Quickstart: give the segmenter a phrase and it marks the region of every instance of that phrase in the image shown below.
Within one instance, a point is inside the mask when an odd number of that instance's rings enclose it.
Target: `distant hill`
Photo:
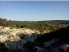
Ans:
[[[65,27],[69,25],[69,20],[54,20],[42,21],[16,21],[4,19],[0,18],[0,26],[6,26],[11,27],[24,28],[35,29],[41,31],[41,32],[47,30],[53,30],[51,31],[59,29],[63,27]]]
[[[49,21],[45,21],[51,24],[69,24],[69,20],[51,20]]]
[[[45,22],[51,24],[56,24],[54,25],[59,24],[69,24],[69,20],[51,20],[47,21],[15,21],[13,22],[20,23],[34,23]]]

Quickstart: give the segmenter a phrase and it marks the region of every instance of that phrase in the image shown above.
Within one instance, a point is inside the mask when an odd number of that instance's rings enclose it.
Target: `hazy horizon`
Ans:
[[[0,1],[0,12],[1,10],[0,14],[0,18],[4,18],[10,20],[23,21],[38,21],[51,20],[69,20],[69,1]]]

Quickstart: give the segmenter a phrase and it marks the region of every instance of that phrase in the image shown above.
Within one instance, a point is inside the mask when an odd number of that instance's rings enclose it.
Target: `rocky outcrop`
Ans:
[[[7,48],[12,50],[23,49],[23,45],[26,43],[28,42],[26,41],[34,42],[34,41],[37,37],[36,33],[37,34],[41,33],[38,31],[25,28],[16,28],[6,27],[0,26],[0,42],[6,43],[5,44],[5,45]]]
[[[23,28],[17,28],[3,27],[1,25],[0,30],[0,40],[1,44],[0,45],[0,49],[5,49],[12,50],[12,52],[14,51],[15,52],[14,50],[21,50],[23,52],[62,52],[61,43],[67,42],[68,44],[69,40],[68,42],[69,39],[62,39],[65,38],[69,38],[68,36],[69,32],[68,29],[69,31],[69,27],[60,29],[61,30],[53,31],[55,32],[46,33],[42,35],[41,35],[39,31],[29,29]]]
[[[24,35],[32,35],[32,33],[34,33],[39,34],[41,32],[34,30],[23,28],[17,28],[5,27],[0,26],[0,42],[12,41],[16,41],[20,40],[19,36]],[[38,33],[36,33],[36,32],[37,32]]]

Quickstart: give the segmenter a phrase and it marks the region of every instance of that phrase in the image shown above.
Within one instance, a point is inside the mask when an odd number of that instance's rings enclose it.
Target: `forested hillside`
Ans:
[[[56,20],[44,21],[13,21],[5,19],[0,18],[0,26],[8,26],[14,28],[12,27],[21,28],[28,28],[38,30],[41,32],[44,31],[49,30],[53,31],[59,29],[63,27],[65,27],[69,25],[69,20]]]

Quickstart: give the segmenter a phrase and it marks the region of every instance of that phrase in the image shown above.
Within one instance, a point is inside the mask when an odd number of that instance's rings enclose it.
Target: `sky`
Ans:
[[[10,20],[24,21],[36,21],[49,20],[69,20],[69,1],[0,1],[0,18],[4,18]]]
[[[3,1],[69,1],[69,0],[0,0]]]

